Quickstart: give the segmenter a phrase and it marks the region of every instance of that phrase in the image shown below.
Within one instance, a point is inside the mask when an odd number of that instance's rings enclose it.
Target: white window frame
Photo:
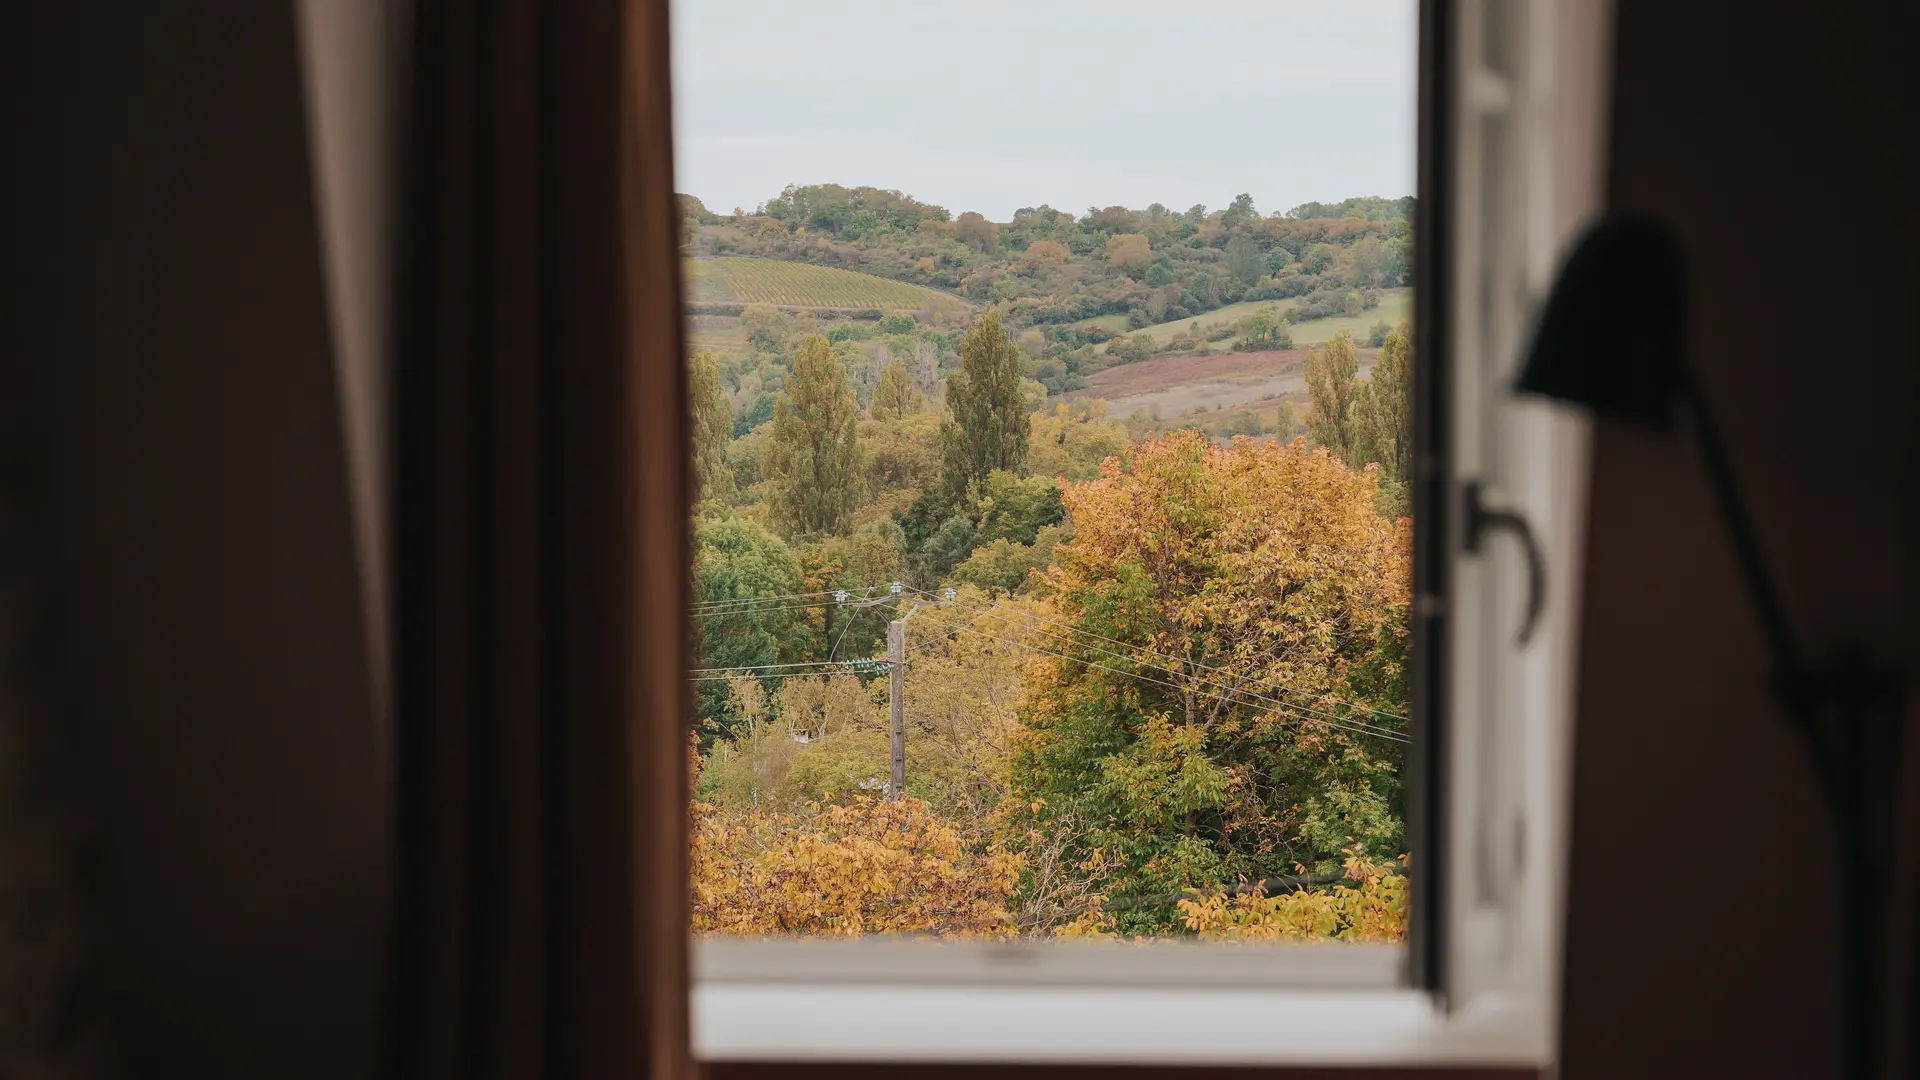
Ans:
[[[1445,555],[1449,580],[1439,825],[1449,849],[1438,880],[1415,878],[1443,895],[1430,972],[1409,968],[1409,950],[1391,946],[1026,943],[696,940],[693,945],[692,1033],[695,1056],[708,1061],[1057,1062],[1188,1065],[1550,1065],[1556,1043],[1571,693],[1586,454],[1586,426],[1572,415],[1513,401],[1507,390],[1533,313],[1571,236],[1599,205],[1611,0],[1426,0],[1450,22],[1448,162],[1446,336],[1450,401]],[[1530,646],[1514,648],[1526,571],[1516,546],[1497,536],[1476,555],[1465,553],[1458,494],[1464,480],[1484,480],[1530,520],[1547,556],[1548,605]],[[1503,37],[1514,46],[1504,59],[1485,48]]]

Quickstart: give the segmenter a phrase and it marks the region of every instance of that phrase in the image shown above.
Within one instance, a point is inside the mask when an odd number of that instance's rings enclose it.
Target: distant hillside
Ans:
[[[1391,326],[1411,316],[1410,289],[1394,288],[1380,291],[1375,307],[1365,309],[1356,315],[1339,314],[1307,319],[1291,324],[1287,329],[1294,345],[1301,346],[1329,340],[1344,329],[1365,344],[1371,327],[1382,321]],[[1130,333],[1124,330],[1124,319],[1111,316],[1089,322],[1107,325],[1117,335],[1147,334],[1162,348],[1198,321],[1203,328],[1216,323],[1236,323],[1271,303],[1276,310],[1292,312],[1300,305],[1297,300],[1281,301],[1245,301],[1219,308],[1193,319],[1176,320],[1150,325]],[[1231,348],[1238,335],[1209,342],[1215,350]]]
[[[921,309],[931,304],[965,305],[965,301],[928,288],[843,269],[764,258],[734,257],[685,260],[685,275],[690,303],[746,304],[762,303],[795,310]]]
[[[1412,198],[1359,197],[1332,204],[1308,203],[1279,214],[1262,213],[1244,192],[1219,210],[1197,205],[1179,211],[1155,202],[1141,210],[1114,205],[1077,214],[1043,206],[1022,208],[1006,223],[921,202],[900,191],[824,184],[790,186],[751,212],[717,214],[683,194],[683,242],[689,255],[747,257],[861,272],[904,285],[929,287],[1000,308],[1010,329],[1043,328],[1047,346],[1071,351],[1145,325],[1194,319],[1239,302],[1297,300],[1315,304],[1314,316],[1330,314],[1353,292],[1370,307],[1380,291],[1410,284]],[[1103,316],[1105,325],[1090,328],[1086,321]]]

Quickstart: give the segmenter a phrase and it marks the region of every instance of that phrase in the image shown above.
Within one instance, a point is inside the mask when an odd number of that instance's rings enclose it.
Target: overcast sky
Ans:
[[[1090,206],[1225,206],[1238,192],[1250,192],[1262,213],[1358,195],[1402,196],[1415,187],[1415,0],[948,0],[674,0],[677,189],[697,195],[715,212],[754,208],[791,182],[896,187],[922,200],[1006,222],[1017,207],[1045,204],[1081,214]]]

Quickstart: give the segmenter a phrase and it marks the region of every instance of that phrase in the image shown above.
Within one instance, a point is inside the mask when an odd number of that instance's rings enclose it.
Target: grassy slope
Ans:
[[[763,303],[798,309],[909,309],[922,307],[937,297],[951,303],[964,303],[957,298],[923,287],[847,270],[779,260],[740,257],[684,261],[684,272],[690,302]]]
[[[1301,346],[1330,339],[1343,328],[1364,342],[1371,327],[1382,319],[1391,325],[1411,316],[1411,290],[1406,288],[1384,289],[1380,305],[1355,317],[1336,317],[1311,320],[1293,325],[1289,330],[1295,344]],[[1224,306],[1196,317],[1153,325],[1138,331],[1126,332],[1124,316],[1106,316],[1077,325],[1099,323],[1120,334],[1143,333],[1151,335],[1157,343],[1164,343],[1196,321],[1204,326],[1211,323],[1236,321],[1271,303],[1281,310],[1291,310],[1297,300],[1247,301]],[[1216,349],[1231,347],[1232,338],[1211,344]]]

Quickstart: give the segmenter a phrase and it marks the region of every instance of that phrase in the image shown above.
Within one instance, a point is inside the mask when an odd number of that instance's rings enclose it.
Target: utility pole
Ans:
[[[903,798],[905,779],[904,675],[905,669],[905,619],[890,621],[888,628],[888,654],[890,665],[889,693],[891,761],[890,783],[887,794],[889,801]]]
[[[904,679],[906,662],[905,623],[924,605],[916,601],[901,618],[890,622],[888,629],[888,655],[890,672],[889,693],[891,767],[887,798],[894,801],[904,797],[905,777]],[[939,606],[952,603],[956,595],[954,588],[946,588]],[[890,593],[897,596],[903,592],[902,583],[893,582]]]

